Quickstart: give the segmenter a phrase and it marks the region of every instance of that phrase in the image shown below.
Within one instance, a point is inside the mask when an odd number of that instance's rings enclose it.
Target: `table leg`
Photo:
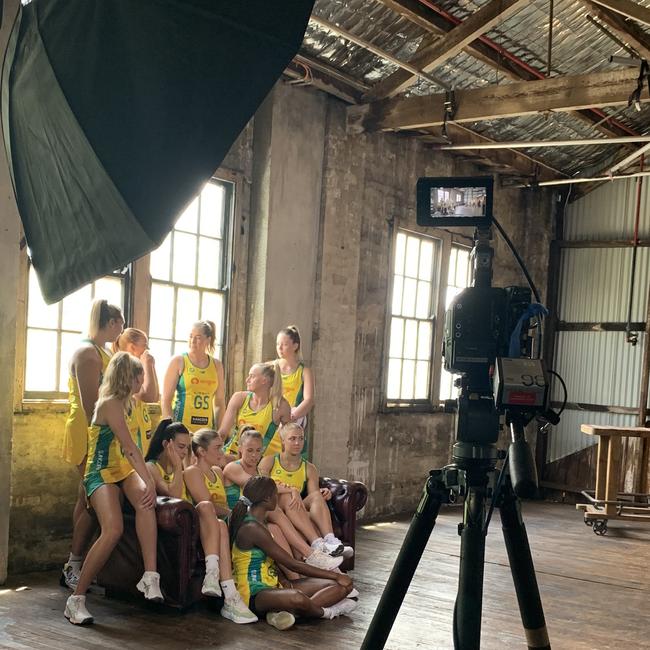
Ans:
[[[609,442],[609,447],[607,461],[606,490],[606,501],[617,501],[620,481],[621,457],[622,442],[620,436],[611,436]],[[616,515],[616,505],[612,504],[608,504],[605,509],[607,515]]]
[[[595,496],[596,500],[606,500],[606,494],[607,464],[608,460],[610,436],[606,436],[600,435],[598,443],[598,453],[597,458],[596,475]]]

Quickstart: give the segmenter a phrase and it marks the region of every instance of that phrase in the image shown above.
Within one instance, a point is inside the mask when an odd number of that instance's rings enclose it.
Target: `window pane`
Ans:
[[[458,249],[454,247],[452,247],[450,254],[448,270],[448,285],[453,285],[455,284]]]
[[[387,390],[387,399],[398,399],[400,396],[400,389],[401,367],[402,363],[400,359],[390,359],[388,365]]]
[[[400,318],[392,318],[391,323],[389,350],[389,357],[402,357],[403,340],[404,320]]]
[[[432,322],[420,322],[418,326],[417,358],[421,360],[429,360],[431,357],[431,344]]]
[[[202,298],[202,302],[200,318],[210,320],[215,323],[217,330],[216,335],[218,339],[221,339],[223,335],[222,329],[223,325],[223,313],[224,297],[219,294],[208,292],[204,292]]]
[[[34,269],[30,266],[29,275],[29,284],[27,324],[34,327],[42,327],[55,330],[58,326],[59,303],[48,305],[44,302]]]
[[[80,335],[72,333],[67,333],[63,332],[61,336],[61,349],[60,364],[59,381],[57,390],[61,392],[68,392],[69,363],[71,358],[76,349],[79,347],[81,340]]]
[[[453,387],[452,383],[453,379],[452,374],[448,372],[443,368],[441,372],[440,385],[440,400],[452,399],[452,393]]]
[[[406,235],[402,233],[398,233],[396,240],[395,263],[394,272],[397,274],[403,275],[405,255],[406,239]]]
[[[205,186],[201,194],[200,217],[200,234],[215,237],[223,237],[225,189],[222,185],[210,182],[208,182]]]
[[[197,237],[194,235],[174,231],[173,248],[173,265],[172,278],[173,282],[192,285],[195,284],[196,276],[195,270],[196,261]]]
[[[403,399],[414,399],[414,380],[415,362],[411,360],[404,360],[402,367],[402,384],[400,397]]]
[[[62,304],[62,329],[71,331],[87,333],[87,329],[89,322],[90,310],[92,301],[91,294],[91,286],[88,285],[76,291],[63,299]],[[104,298],[104,295],[96,294],[98,298]],[[116,305],[121,306],[121,299]]]
[[[415,388],[415,399],[425,399],[428,397],[429,383],[429,363],[425,361],[418,361],[416,365]]]
[[[402,310],[403,288],[403,284],[404,280],[403,276],[399,275],[395,275],[394,280],[393,288],[392,305],[392,313],[396,315],[401,315]]]
[[[174,341],[173,352],[174,355],[178,355],[182,354],[187,351],[188,347],[188,343],[187,341],[183,341],[177,340],[178,341]]]
[[[197,196],[179,217],[175,225],[175,229],[193,233],[196,233],[198,229],[198,216],[199,202]]]
[[[406,320],[405,324],[404,339],[404,350],[403,357],[406,359],[415,359],[417,346],[417,337],[418,325],[416,320]]]
[[[458,257],[455,282],[456,286],[463,287],[468,286],[469,282],[468,272],[469,270],[469,251],[460,249],[458,249]]]
[[[199,291],[197,290],[179,288],[177,293],[175,339],[179,341],[184,341],[185,348],[189,338],[193,323],[199,320]]]
[[[122,307],[123,303],[123,298],[122,279],[117,277],[103,277],[95,281],[94,286],[94,297],[107,300],[109,304],[111,304]]]
[[[159,386],[162,388],[164,377],[172,355],[171,352],[172,349],[170,340],[164,340],[152,338],[149,338],[149,349],[155,360],[155,365]]]
[[[172,234],[170,233],[159,247],[150,254],[150,273],[152,278],[168,281],[170,280],[171,243]]]
[[[405,276],[417,278],[419,261],[419,240],[415,237],[409,236],[407,239],[405,265]]]
[[[199,237],[198,283],[199,286],[216,289],[220,288],[222,259],[221,258],[221,243],[217,240],[203,237]]]
[[[431,281],[433,272],[433,242],[422,240],[420,248],[419,271],[418,275],[421,280]]]
[[[419,281],[417,284],[417,289],[416,316],[418,318],[427,319],[431,317],[430,308],[430,304],[431,284],[428,282]]]
[[[415,316],[415,309],[417,289],[417,282],[415,279],[405,278],[404,283],[404,291],[402,315],[409,317]]]
[[[152,283],[151,292],[151,305],[150,316],[149,335],[154,338],[168,339],[172,339],[172,329],[174,302],[174,287]]]
[[[27,334],[25,378],[25,391],[57,391],[56,367],[57,359],[57,333],[53,331],[45,331],[28,329]]]

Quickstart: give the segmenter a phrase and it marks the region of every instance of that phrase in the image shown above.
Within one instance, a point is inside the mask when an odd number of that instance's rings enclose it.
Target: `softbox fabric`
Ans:
[[[11,35],[2,73],[2,122],[4,139],[18,207],[44,298],[52,303],[94,279],[126,264],[159,246],[181,212],[215,171],[237,137],[300,46],[314,0],[272,2],[261,0],[35,0],[21,7]]]

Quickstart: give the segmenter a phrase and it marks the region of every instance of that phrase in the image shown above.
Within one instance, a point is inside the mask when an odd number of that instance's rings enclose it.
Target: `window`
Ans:
[[[419,403],[426,404],[431,400],[432,355],[437,298],[441,241],[436,239],[401,230],[396,235],[393,277],[393,286],[390,322],[388,365],[386,380],[386,396],[388,406],[412,406]]]
[[[47,305],[43,299],[34,269],[30,264],[28,282],[27,321],[24,386],[24,398],[29,399],[52,399],[65,398],[68,393],[68,362],[86,329],[90,313],[90,305],[96,297],[105,298],[110,303],[122,307],[123,313],[128,291],[128,269],[100,279],[78,290],[53,305]]]
[[[470,276],[470,248],[453,245],[451,249],[448,270],[448,276],[445,294],[445,311],[449,306],[454,297],[463,289],[469,286]],[[444,365],[441,369],[440,388],[439,399],[442,401],[455,398],[458,392],[454,385],[454,381],[460,375],[452,374],[445,370]]]
[[[173,229],[158,249],[150,255],[151,293],[149,328],[150,347],[156,359],[156,366],[160,382],[171,357],[187,350],[189,334],[193,323],[201,318],[213,321],[217,328],[216,357],[223,360],[230,274],[230,248],[229,243],[233,190],[233,184],[213,179],[205,187],[179,218]]]

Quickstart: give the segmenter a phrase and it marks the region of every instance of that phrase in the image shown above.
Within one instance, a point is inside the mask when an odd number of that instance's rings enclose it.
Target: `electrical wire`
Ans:
[[[565,408],[567,404],[568,400],[568,391],[565,383],[563,379],[560,374],[555,371],[548,369],[547,372],[557,377],[563,389],[564,394],[564,398],[563,403],[560,409],[557,413],[558,416],[560,416]]]

